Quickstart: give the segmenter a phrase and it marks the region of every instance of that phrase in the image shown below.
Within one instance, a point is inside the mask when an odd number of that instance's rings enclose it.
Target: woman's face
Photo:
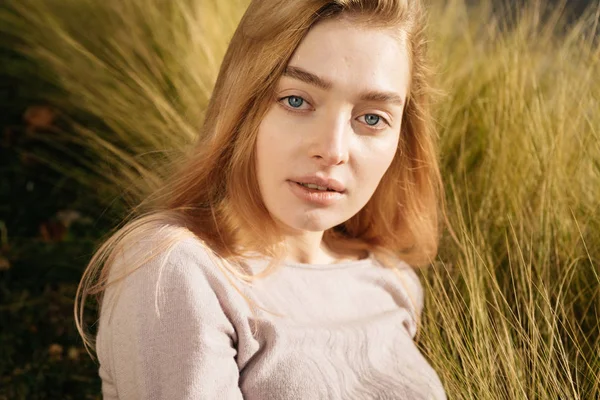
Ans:
[[[409,68],[407,51],[401,41],[384,30],[367,28],[344,19],[322,21],[312,28],[296,50],[276,88],[272,105],[260,125],[257,140],[257,173],[260,192],[268,211],[288,232],[311,231],[324,231],[351,218],[368,202],[395,155],[399,139],[403,109],[409,82]],[[300,186],[297,181],[310,181],[314,178],[337,180],[336,192],[325,192]]]

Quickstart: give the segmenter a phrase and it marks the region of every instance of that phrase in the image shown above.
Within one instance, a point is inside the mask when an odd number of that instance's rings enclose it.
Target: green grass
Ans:
[[[587,13],[572,19],[560,6],[543,8],[537,1],[499,17],[488,0],[467,9],[463,0],[436,0],[431,5],[431,50],[439,71],[437,81],[444,95],[438,98],[436,113],[440,129],[441,166],[446,185],[449,218],[459,241],[444,236],[438,260],[424,274],[426,306],[419,344],[443,381],[450,399],[591,399],[600,397],[600,337],[599,326],[600,286],[600,98],[600,50],[598,30],[600,7],[589,9]],[[109,204],[115,216],[161,183],[160,165],[178,156],[194,138],[228,39],[244,9],[242,0],[229,2],[182,0],[168,2],[129,0],[100,2],[67,0],[18,1],[10,0],[0,12],[0,34],[21,45],[19,54],[42,73],[35,76],[51,90],[39,96],[59,109],[63,116],[51,136],[33,135],[45,152],[39,157],[80,188],[95,189],[98,215]],[[38,292],[29,299],[19,300],[23,285],[4,289],[16,308],[9,317],[16,329],[9,332],[15,369],[32,359],[16,339],[31,338],[36,366],[3,382],[3,387],[21,387],[36,374],[45,374],[44,359],[50,364],[47,346],[51,339],[42,342],[16,315],[34,315],[40,323],[51,317],[32,311],[45,293]],[[63,381],[98,390],[93,364],[86,364],[85,379],[64,377]],[[68,304],[75,272],[63,278],[63,301]],[[40,390],[59,391],[62,386],[38,382]],[[72,269],[82,269],[86,262],[68,262]]]

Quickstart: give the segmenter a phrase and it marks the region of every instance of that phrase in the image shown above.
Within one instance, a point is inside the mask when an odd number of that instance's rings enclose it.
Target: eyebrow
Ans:
[[[328,90],[333,87],[333,83],[301,68],[292,66],[287,66],[282,76],[285,76],[296,79],[324,90]],[[381,102],[393,103],[401,106],[404,105],[404,100],[401,96],[394,92],[382,91],[368,91],[363,93],[359,96],[361,101]]]

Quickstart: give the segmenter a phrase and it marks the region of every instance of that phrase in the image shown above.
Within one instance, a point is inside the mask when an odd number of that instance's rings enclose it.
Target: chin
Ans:
[[[307,215],[305,214],[296,216],[293,220],[288,217],[290,217],[288,214],[287,218],[278,218],[284,225],[294,230],[303,231],[317,232],[321,232],[329,229],[343,222],[343,221],[338,222],[337,221],[326,221],[321,217],[313,215]]]

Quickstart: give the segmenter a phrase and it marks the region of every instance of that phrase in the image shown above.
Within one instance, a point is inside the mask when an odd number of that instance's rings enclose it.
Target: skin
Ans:
[[[257,172],[260,192],[268,210],[284,231],[289,263],[330,264],[349,259],[329,250],[322,240],[324,231],[350,219],[368,202],[392,161],[398,145],[403,109],[409,83],[409,61],[406,49],[401,40],[390,31],[365,27],[346,18],[321,21],[311,29],[294,53],[275,91],[272,105],[260,125],[257,140]],[[333,177],[345,185],[346,192],[338,202],[328,206],[316,205],[302,200],[293,193],[288,181],[292,178],[316,174]],[[301,72],[307,72],[330,84],[323,88],[314,82],[305,82],[307,75]],[[366,92],[385,92],[390,99],[363,98]]]

